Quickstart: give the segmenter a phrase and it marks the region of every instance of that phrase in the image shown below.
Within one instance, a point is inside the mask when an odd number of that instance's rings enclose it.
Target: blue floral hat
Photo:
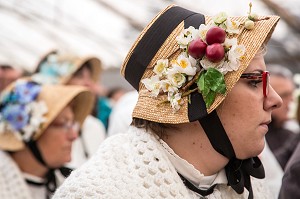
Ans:
[[[92,93],[88,91],[84,88],[79,86],[47,85],[41,85],[31,81],[23,80],[18,80],[1,93],[0,100],[0,149],[4,150],[13,151],[19,150],[23,148],[25,143],[31,140],[36,140],[45,130],[55,118],[70,102],[74,103],[74,110],[75,120],[82,124],[83,121],[92,109],[93,97]]]
[[[193,12],[175,5],[170,5],[156,16],[141,33],[127,55],[120,72],[125,78],[139,93],[138,101],[133,112],[133,117],[161,123],[185,123],[198,120],[206,116],[218,107],[233,87],[261,47],[268,41],[279,19],[279,16],[259,16],[251,12],[251,6],[247,16],[230,17],[223,12],[212,17]]]
[[[102,69],[101,62],[98,58],[94,57],[81,57],[68,54],[63,54],[56,50],[52,50],[43,57],[37,66],[35,74],[30,78],[36,82],[43,84],[67,84],[71,77],[86,63],[90,64],[92,68],[92,78],[94,82],[98,82],[100,74]]]

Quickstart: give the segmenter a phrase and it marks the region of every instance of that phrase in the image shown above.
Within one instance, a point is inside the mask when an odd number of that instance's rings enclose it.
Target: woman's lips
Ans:
[[[271,122],[271,120],[268,120],[268,121],[261,123],[260,126],[266,129],[266,133],[269,129],[268,126]]]

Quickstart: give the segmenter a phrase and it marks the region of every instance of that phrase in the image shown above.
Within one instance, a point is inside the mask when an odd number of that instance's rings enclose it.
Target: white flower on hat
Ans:
[[[227,26],[226,31],[227,32],[230,34],[237,34],[239,33],[239,29],[240,23],[237,21],[233,21],[232,19],[228,18],[226,21],[226,28]]]
[[[226,49],[229,49],[233,46],[238,45],[237,38],[226,38],[224,43],[223,44]]]
[[[171,84],[172,85],[176,87],[179,88],[186,82],[186,78],[185,75],[180,72],[174,68],[170,70],[169,71],[167,77],[168,81],[169,80]]]
[[[206,35],[207,31],[213,26],[209,25],[201,24],[199,27],[198,33],[200,38],[204,41],[206,40]]]
[[[173,93],[178,92],[178,88],[177,86],[172,84],[169,79],[164,79],[160,81],[161,85],[161,88],[163,92],[171,92]]]
[[[192,66],[196,68],[197,71],[199,68],[198,69],[199,65],[197,64],[197,60],[191,56],[189,54],[188,59],[191,65]]]
[[[151,96],[153,97],[157,97],[160,91],[161,85],[160,80],[158,75],[156,75],[149,78],[144,79],[141,81],[150,92],[151,90]]]
[[[29,141],[35,130],[35,127],[30,125],[28,125],[24,127],[22,131],[23,133],[23,135],[19,137],[19,136],[16,137],[20,140],[23,140],[27,142],[28,141]],[[16,134],[18,135],[21,133],[19,132]]]
[[[183,54],[183,53],[179,55],[176,60],[172,60],[171,62],[173,69],[170,70],[176,70],[181,73],[183,73],[190,76],[194,76],[196,74],[196,70],[197,68],[192,66],[190,59],[187,57]]]
[[[170,93],[169,91],[168,96],[168,100],[170,103],[171,107],[172,107],[174,112],[175,112],[179,110],[183,102],[182,98],[181,97],[181,93]]]
[[[168,61],[169,63],[168,59],[160,59],[162,60],[158,60],[154,68],[153,72],[159,76],[160,78],[164,73],[165,75],[168,65]]]
[[[196,37],[197,37],[197,32],[199,31],[192,26],[191,26],[188,28],[183,30],[179,35],[179,36],[176,37],[177,42],[182,49],[186,48],[189,43]]]
[[[48,108],[45,102],[43,101],[39,101],[31,104],[31,108],[32,114],[33,116],[31,117],[30,124],[38,127],[38,125],[44,122],[45,122],[45,117],[42,117],[48,112]]]
[[[223,74],[226,74],[227,72],[227,70],[224,70],[223,67],[224,63],[224,59],[219,62],[214,63],[214,62],[209,61],[205,56],[201,61],[200,59],[200,63],[202,67],[206,70],[208,70],[210,68],[214,68],[216,69]]]
[[[223,12],[220,12],[220,13],[216,15],[212,18],[215,24],[219,25],[223,23],[227,20],[228,17],[227,13]]]
[[[240,64],[240,60],[242,59],[245,52],[245,47],[242,45],[236,45],[231,48],[228,53],[228,61],[227,61],[225,66],[224,67],[228,73],[228,71],[236,71],[238,68]]]

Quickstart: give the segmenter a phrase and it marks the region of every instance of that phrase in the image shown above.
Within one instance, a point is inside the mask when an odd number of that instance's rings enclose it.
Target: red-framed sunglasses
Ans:
[[[254,80],[259,80],[263,82],[263,93],[264,97],[268,97],[267,96],[269,92],[269,83],[270,75],[268,71],[263,71],[260,73],[243,73],[241,76],[241,78],[249,79]]]

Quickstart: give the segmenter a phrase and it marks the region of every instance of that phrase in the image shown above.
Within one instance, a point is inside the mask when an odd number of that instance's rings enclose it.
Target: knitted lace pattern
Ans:
[[[62,186],[57,190],[53,198],[56,199],[80,199],[84,198],[127,199],[151,198],[160,199],[166,198],[187,199],[199,199],[199,195],[187,189],[176,172],[176,170],[167,157],[164,150],[159,141],[156,135],[131,126],[127,134],[118,134],[108,138],[103,142],[95,155],[86,163],[78,169],[74,171],[64,182]],[[225,185],[217,185],[213,193],[205,198],[211,199],[232,198],[248,198],[248,193],[246,189],[243,194],[239,195],[231,188]],[[266,199],[272,198],[270,194],[259,180],[252,179],[252,184],[255,198]]]
[[[25,180],[21,170],[8,153],[0,150],[0,199],[35,199],[33,198],[43,199],[47,197],[45,196],[39,196],[39,193],[32,193],[32,191],[29,187]],[[61,185],[65,179],[63,175],[56,171],[55,174],[57,182],[57,186]]]
[[[20,170],[13,160],[10,156],[10,155],[3,151],[0,151],[0,198],[3,199],[32,199],[29,189],[26,183]]]

